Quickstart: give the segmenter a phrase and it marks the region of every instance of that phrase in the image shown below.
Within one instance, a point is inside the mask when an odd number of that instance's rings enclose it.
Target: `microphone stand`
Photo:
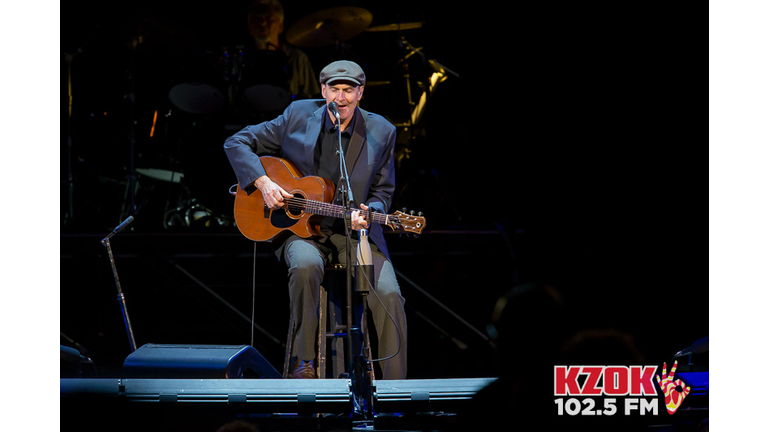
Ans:
[[[361,315],[356,312],[353,320],[352,271],[351,213],[354,205],[354,200],[345,159],[345,155],[341,138],[341,120],[337,110],[333,110],[336,121],[340,162],[340,170],[339,193],[342,198],[345,210],[344,217],[346,244],[346,286],[347,302],[346,307],[347,329],[347,343],[348,349],[346,354],[347,368],[351,380],[355,412],[362,414],[365,419],[369,420],[373,418],[373,391],[371,367],[363,353],[361,330],[363,326]],[[359,309],[364,310],[365,306],[361,300],[358,305],[355,301],[355,312]]]
[[[120,305],[128,336],[131,352],[135,352],[137,348],[127,309],[124,295],[121,288],[109,239],[116,234],[121,231],[134,220],[134,216],[129,216],[108,235],[100,241],[107,249],[110,262],[118,293],[117,299]]]

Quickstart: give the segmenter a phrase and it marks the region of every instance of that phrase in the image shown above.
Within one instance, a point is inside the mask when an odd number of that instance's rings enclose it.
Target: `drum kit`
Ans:
[[[207,119],[216,118],[224,128],[227,136],[244,126],[271,118],[283,111],[297,95],[291,94],[289,84],[292,72],[282,51],[257,51],[239,47],[223,47],[219,53],[207,53],[208,59],[196,71],[196,75],[181,77],[171,84],[167,97],[169,104],[168,117],[176,110],[180,110],[178,117],[183,117],[196,124]],[[455,73],[433,59],[427,58],[422,48],[414,47],[405,37],[405,32],[422,29],[424,22],[401,22],[372,26],[373,16],[368,10],[357,7],[335,7],[318,11],[299,19],[287,28],[285,39],[291,46],[310,49],[329,47],[338,51],[351,39],[365,33],[372,37],[381,34],[396,35],[398,49],[403,51],[395,65],[404,72],[391,80],[375,81],[370,79],[366,87],[392,86],[396,82],[405,86],[399,94],[407,100],[407,114],[392,122],[405,133],[421,122],[427,103],[439,84]],[[184,226],[193,226],[196,221],[204,221],[206,226],[228,225],[232,223],[230,218],[219,213],[229,214],[231,209],[218,208],[214,202],[221,202],[222,196],[212,199],[204,195],[210,192],[193,189],[182,194],[186,197],[167,206],[163,218],[163,228],[168,229]],[[137,169],[139,181],[143,178],[156,182],[168,182],[177,185],[191,184],[203,169],[206,178],[200,182],[210,184],[211,177],[219,174],[210,172],[209,167],[182,162],[179,171],[145,167]],[[411,58],[416,58],[428,73],[412,85],[408,65]],[[398,151],[398,161],[408,157],[410,150],[406,146]],[[228,187],[214,193],[230,195]],[[221,150],[217,143],[212,143],[217,151]],[[232,178],[230,170],[227,179]]]

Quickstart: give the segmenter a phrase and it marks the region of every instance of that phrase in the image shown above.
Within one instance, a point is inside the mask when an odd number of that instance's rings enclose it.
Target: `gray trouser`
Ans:
[[[334,258],[342,264],[346,264],[346,236],[334,234],[323,243],[310,239],[304,239],[294,235],[288,238],[276,252],[279,259],[283,260],[288,268],[290,312],[296,320],[295,353],[299,359],[310,360],[316,357],[315,343],[318,329],[318,316],[319,294],[326,264],[333,262]],[[407,371],[407,328],[404,307],[405,300],[402,296],[392,265],[373,243],[371,242],[376,292],[367,295],[368,307],[371,313],[378,341],[378,358],[384,358],[400,352],[391,359],[380,362],[383,379],[405,379]],[[352,240],[353,251],[352,256],[354,261],[357,240]]]

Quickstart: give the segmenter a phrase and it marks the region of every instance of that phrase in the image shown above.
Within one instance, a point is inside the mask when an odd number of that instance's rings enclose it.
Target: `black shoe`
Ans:
[[[290,376],[291,378],[302,379],[312,379],[316,378],[315,366],[314,365],[314,360],[308,361],[301,360],[296,362],[298,363]]]

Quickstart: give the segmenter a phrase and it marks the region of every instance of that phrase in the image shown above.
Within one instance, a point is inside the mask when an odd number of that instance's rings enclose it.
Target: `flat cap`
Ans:
[[[319,80],[321,84],[329,84],[336,81],[349,81],[364,86],[366,81],[365,74],[358,64],[354,62],[345,60],[333,62],[326,66],[320,73]]]

